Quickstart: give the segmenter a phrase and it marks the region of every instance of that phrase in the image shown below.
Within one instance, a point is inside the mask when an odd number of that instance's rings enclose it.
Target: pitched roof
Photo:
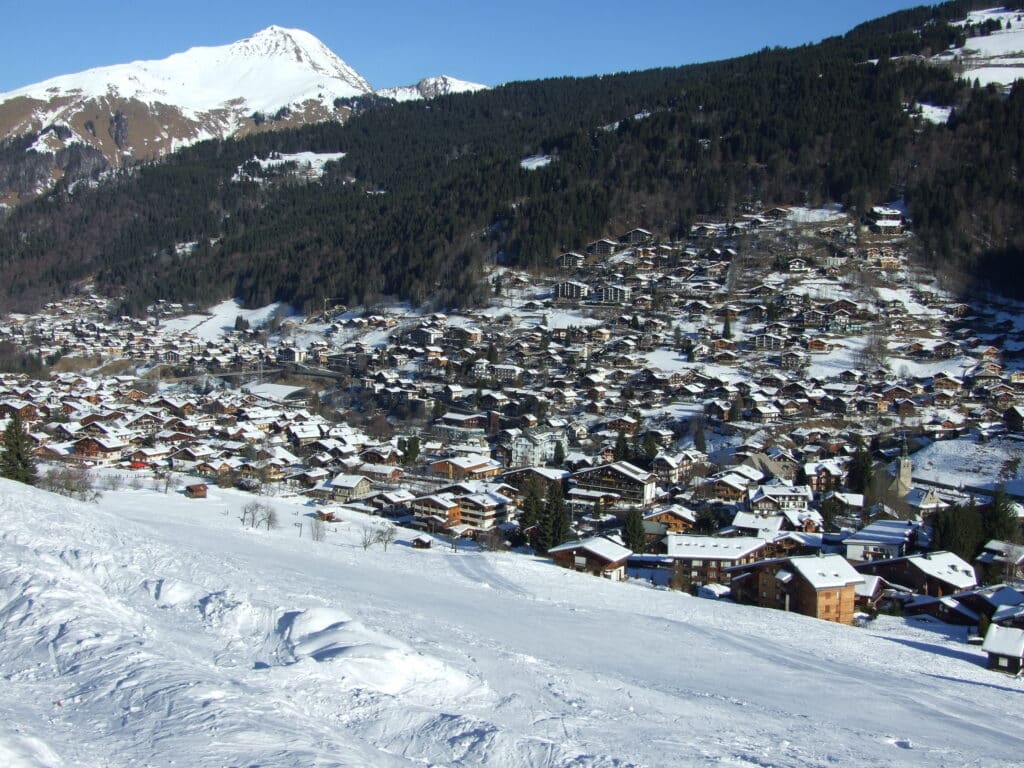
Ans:
[[[796,571],[816,589],[827,589],[862,583],[865,579],[842,556],[834,554],[820,556],[792,557],[788,561],[792,568]]]
[[[567,542],[547,551],[554,553],[581,549],[607,562],[616,562],[627,558],[633,554],[631,550],[605,538],[599,537]]]
[[[986,653],[1019,658],[1024,657],[1024,630],[1018,628],[1006,627],[991,623],[986,634],[982,648]]]

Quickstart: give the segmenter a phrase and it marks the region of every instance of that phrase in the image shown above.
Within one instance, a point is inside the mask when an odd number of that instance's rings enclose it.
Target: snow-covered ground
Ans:
[[[849,218],[841,204],[835,204],[819,208],[810,208],[798,206],[789,207],[790,214],[787,218],[787,223],[804,224],[836,222]]]
[[[939,125],[943,125],[947,123],[952,112],[952,108],[948,107],[936,106],[922,103],[919,106],[921,118],[928,122]]]
[[[207,341],[219,340],[223,333],[233,331],[237,315],[241,316],[255,328],[269,321],[281,305],[277,303],[250,310],[246,309],[236,300],[227,300],[210,308],[206,314],[187,315],[163,321],[163,327],[172,331],[188,331],[198,338]]]
[[[298,170],[308,170],[318,177],[322,176],[327,163],[338,161],[345,157],[346,153],[341,152],[333,153],[317,153],[308,151],[286,154],[279,153],[272,157],[264,159],[252,158],[257,163],[264,169],[281,166],[290,163],[295,163]],[[234,178],[239,179],[242,173],[242,168],[239,168]]]
[[[981,85],[996,84],[1005,86],[1024,76],[1024,14],[1001,7],[994,7],[990,9],[969,13],[966,21],[975,24],[991,20],[998,20],[1004,28],[988,35],[969,38],[963,47],[939,54],[935,59],[959,62],[963,67],[962,77],[971,81],[977,79]]]
[[[1024,467],[1020,461],[1024,455],[1024,443],[1010,438],[995,438],[982,442],[972,435],[954,440],[943,440],[932,443],[913,455],[913,477],[954,486],[964,486],[994,488],[998,482],[1004,481],[1007,489],[1016,493],[1024,493]],[[1018,459],[1018,464],[1011,470],[1007,465]],[[1001,472],[1005,467],[1008,471],[1000,478]]]
[[[348,515],[318,543],[309,539],[307,509],[284,499],[264,499],[278,510],[283,525],[272,532],[242,529],[237,516],[248,495],[214,489],[205,501],[145,489],[107,492],[98,505],[80,504],[0,480],[0,708],[0,763],[19,766],[142,765],[384,766],[417,765],[558,766],[698,765],[767,766],[1019,765],[1024,739],[1015,727],[1024,682],[986,670],[979,649],[964,645],[959,630],[882,618],[867,628],[841,626],[787,614],[706,601],[633,583],[618,584],[565,571],[527,555],[410,548],[408,531],[387,551],[359,547],[362,528],[377,521]]]
[[[522,159],[519,166],[525,170],[533,170],[545,167],[552,162],[552,156],[548,155],[532,155]]]

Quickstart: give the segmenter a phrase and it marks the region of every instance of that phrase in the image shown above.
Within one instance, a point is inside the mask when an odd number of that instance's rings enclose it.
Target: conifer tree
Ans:
[[[32,446],[20,415],[15,410],[3,435],[3,447],[0,453],[0,476],[13,480],[31,485],[35,485],[38,479],[34,457],[32,453]]]
[[[552,462],[554,466],[561,467],[565,461],[565,449],[562,442],[558,441],[555,445],[553,458]]]
[[[538,524],[543,510],[543,502],[542,493],[537,480],[531,479],[524,486],[524,500],[518,518],[520,530],[524,532]]]
[[[538,542],[538,549],[546,553],[552,548],[568,540],[571,533],[561,490],[558,486],[551,486],[548,491],[547,500],[539,523]]]
[[[613,452],[614,461],[623,461],[628,459],[630,453],[629,450],[628,440],[623,432],[619,432]]]
[[[703,453],[707,453],[707,446],[703,419],[698,419],[694,429],[694,445],[695,449]]]
[[[738,392],[732,403],[729,413],[729,421],[740,421],[743,417],[743,402],[742,397]]]
[[[635,553],[642,553],[646,548],[646,539],[644,531],[642,514],[639,509],[633,508],[628,512],[623,531],[623,539],[625,546]]]
[[[1010,543],[1017,543],[1020,537],[1020,531],[1019,524],[1013,510],[1012,502],[1005,490],[1004,486],[1000,483],[991,501],[983,510],[982,515],[983,530],[986,540],[994,539]]]
[[[864,494],[871,485],[873,477],[873,462],[870,454],[865,447],[861,438],[857,436],[855,440],[856,449],[849,468],[847,479],[847,486],[852,492]]]

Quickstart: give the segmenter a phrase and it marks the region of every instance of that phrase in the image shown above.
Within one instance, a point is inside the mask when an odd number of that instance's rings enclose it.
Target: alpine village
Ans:
[[[1023,10],[958,1],[891,15],[813,46],[676,69],[504,85],[406,102],[371,93],[336,99],[325,123],[253,114],[251,131],[189,144],[157,157],[145,156],[127,108],[110,119],[116,154],[54,122],[0,143],[0,303],[2,475],[87,501],[124,487],[185,495],[201,517],[218,490],[237,488],[265,506],[287,497],[304,503],[310,533],[364,515],[416,548],[452,548],[548,560],[552,569],[762,609],[866,628],[882,613],[962,628],[963,642],[981,646],[993,677],[1020,674],[1024,655],[1024,316],[1020,261],[1024,244],[1024,86],[973,79],[967,52],[977,40],[1024,32]]]

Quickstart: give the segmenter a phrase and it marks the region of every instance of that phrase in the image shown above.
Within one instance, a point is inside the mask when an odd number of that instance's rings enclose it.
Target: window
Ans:
[[[1009,668],[1009,659],[1006,657],[998,657],[998,666],[1004,668]]]
[[[703,565],[703,561],[701,560],[693,560],[692,563],[692,567],[696,568],[698,567],[702,567]]]

